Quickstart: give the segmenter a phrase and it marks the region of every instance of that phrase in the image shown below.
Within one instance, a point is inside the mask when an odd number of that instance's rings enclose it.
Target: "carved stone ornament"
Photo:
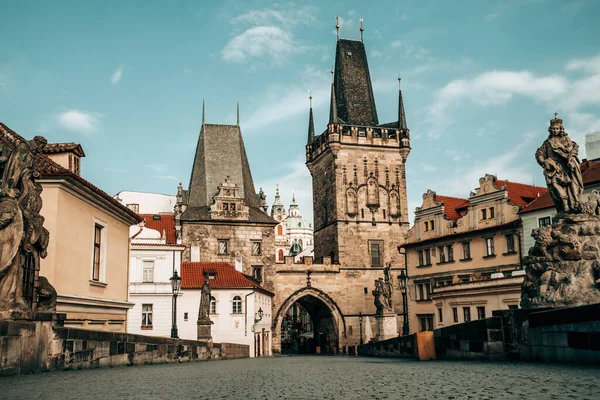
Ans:
[[[18,311],[22,312],[45,311],[55,311],[56,291],[45,278],[39,276],[40,258],[46,258],[49,239],[49,232],[43,227],[44,219],[39,213],[42,207],[41,185],[34,180],[40,176],[34,168],[35,155],[48,143],[44,137],[36,136],[32,141],[22,141],[7,137],[10,141],[0,140],[0,311]]]
[[[209,314],[210,312],[211,293],[209,273],[205,272],[204,275],[204,283],[201,289],[200,300],[199,312],[198,317],[198,321],[203,321],[210,320]]]
[[[376,307],[376,315],[383,315],[384,312],[393,312],[393,308],[392,297],[393,287],[390,276],[390,272],[391,264],[388,263],[384,269],[384,275],[385,279],[380,278],[374,281],[375,288],[372,292],[374,299],[374,303]]]

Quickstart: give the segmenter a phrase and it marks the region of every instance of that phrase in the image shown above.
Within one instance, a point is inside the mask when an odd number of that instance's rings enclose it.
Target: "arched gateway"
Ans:
[[[297,303],[307,312],[311,319],[312,335],[306,335],[306,342],[302,341],[303,346],[299,351],[311,353],[317,352],[329,354],[338,354],[340,350],[340,346],[346,336],[346,326],[343,314],[338,306],[333,299],[322,290],[312,287],[304,287],[291,294],[281,305],[277,311],[273,320],[273,331],[278,333],[282,332],[282,326],[291,307]],[[275,352],[280,352],[282,347],[282,335],[277,335],[273,345]],[[296,348],[297,349],[301,338],[294,337]]]

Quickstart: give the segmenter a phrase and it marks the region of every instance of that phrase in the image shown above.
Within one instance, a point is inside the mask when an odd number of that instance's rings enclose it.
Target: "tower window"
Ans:
[[[369,244],[371,260],[371,265],[374,266],[383,266],[382,259],[383,242],[381,241],[370,241]]]
[[[364,218],[364,209],[361,209],[361,218]]]

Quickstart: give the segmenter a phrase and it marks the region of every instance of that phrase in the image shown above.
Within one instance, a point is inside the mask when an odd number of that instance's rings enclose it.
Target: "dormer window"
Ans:
[[[80,159],[78,156],[74,155],[73,156],[73,170],[72,172],[79,176],[80,176]]]

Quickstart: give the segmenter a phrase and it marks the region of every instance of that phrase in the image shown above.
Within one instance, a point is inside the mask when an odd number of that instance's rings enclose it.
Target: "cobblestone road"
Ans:
[[[47,373],[35,375],[0,378],[0,398],[7,399],[253,399],[514,399],[600,399],[600,367],[519,363],[448,362],[419,362],[407,360],[346,357],[306,356],[284,357],[273,358],[216,361],[165,365],[126,367]]]

